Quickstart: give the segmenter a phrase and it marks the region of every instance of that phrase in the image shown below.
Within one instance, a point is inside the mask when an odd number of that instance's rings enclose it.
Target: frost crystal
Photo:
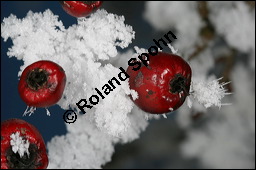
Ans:
[[[178,52],[178,48],[177,50],[170,44],[168,44],[168,46],[171,50],[172,53],[178,55],[179,55]]]
[[[134,48],[136,52],[137,55],[141,55],[143,53],[148,53],[148,50],[144,48],[140,48],[136,46],[134,46]]]
[[[227,83],[221,83],[221,85],[218,81],[222,78],[208,82],[193,82],[191,85],[192,94],[191,94],[198,102],[202,104],[207,108],[211,107],[213,105],[217,106],[220,108],[222,104],[221,103],[221,99],[226,95],[230,93],[226,93],[226,89],[224,89],[224,85],[229,84]]]
[[[187,96],[187,104],[190,109],[192,106],[192,102],[189,96]]]
[[[244,52],[249,52],[247,51],[255,49],[255,10],[250,10],[249,6],[245,4],[247,3],[236,1],[238,2],[209,2],[209,7],[212,12],[210,16],[211,21],[213,22],[216,27],[217,32],[225,38],[225,39],[231,46],[236,48]]]
[[[175,110],[173,108],[169,108],[170,112],[171,111]]]
[[[26,110],[24,111],[23,116],[26,116],[28,113],[30,117],[36,110],[36,107],[31,107],[27,106]],[[48,114],[47,113],[47,115],[48,115]]]
[[[78,19],[78,23],[71,26],[66,29],[56,15],[53,14],[49,9],[42,13],[34,13],[30,12],[22,20],[13,15],[4,19],[1,25],[1,35],[5,41],[9,38],[13,40],[13,45],[8,52],[8,56],[23,60],[24,64],[21,68],[19,76],[25,67],[38,60],[49,60],[58,63],[65,70],[67,81],[64,93],[62,98],[57,104],[62,108],[66,110],[71,108],[75,109],[76,103],[83,99],[88,100],[93,95],[97,95],[95,88],[100,89],[114,77],[117,77],[121,70],[107,62],[118,55],[117,47],[126,48],[134,38],[134,32],[131,26],[124,24],[124,17],[108,13],[104,10],[98,10],[89,17]],[[71,124],[66,124],[68,133],[66,135],[54,137],[47,145],[49,152],[49,168],[99,168],[111,159],[114,149],[113,145],[117,143],[124,143],[129,142],[139,137],[140,132],[147,128],[148,122],[144,119],[145,113],[134,106],[129,97],[132,93],[129,87],[128,81],[120,81],[120,85],[114,84],[115,86],[109,94],[104,96],[106,98],[99,100],[98,104],[91,109],[86,110],[86,115],[79,115],[75,123]],[[124,60],[129,59],[131,53],[127,53],[122,59]],[[116,58],[116,64],[122,63]]]
[[[58,104],[64,109],[69,109],[70,106],[74,106],[82,99],[88,100],[92,95],[96,95],[95,88],[101,89],[110,79],[117,76],[120,71],[119,69],[110,64],[102,64],[102,60],[108,60],[117,55],[117,47],[125,48],[130,44],[135,34],[132,27],[124,24],[124,17],[108,13],[104,10],[98,10],[94,14],[87,18],[80,18],[77,25],[73,25],[65,29],[61,21],[58,21],[58,16],[54,15],[49,9],[42,13],[34,13],[30,12],[22,20],[13,15],[4,19],[1,25],[1,35],[5,41],[10,37],[13,41],[13,45],[9,50],[8,55],[24,60],[24,64],[21,68],[20,75],[24,68],[35,61],[42,60],[50,60],[60,65],[65,70],[67,81],[63,97]],[[100,100],[94,111],[95,118],[97,127],[105,131],[111,135],[115,136],[126,131],[130,124],[127,115],[132,110],[132,103],[129,98],[130,91],[127,80],[114,88],[111,92],[104,100]]]
[[[131,95],[133,100],[135,100],[139,98],[138,94],[135,90],[131,90]]]
[[[15,154],[16,153],[18,152],[21,158],[22,157],[23,157],[26,152],[29,157],[29,153],[28,149],[30,144],[28,140],[25,141],[25,139],[24,141],[20,135],[20,132],[16,132],[15,134],[10,135],[11,140],[10,143],[11,147],[12,145],[12,150]]]

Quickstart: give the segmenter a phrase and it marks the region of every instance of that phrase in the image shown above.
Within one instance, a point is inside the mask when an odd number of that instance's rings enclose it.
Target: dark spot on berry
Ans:
[[[138,74],[135,78],[135,87],[141,87],[139,86],[143,85],[143,79],[144,77],[141,71],[140,70]]]
[[[150,95],[154,94],[155,93],[151,90],[149,90],[148,93]]]

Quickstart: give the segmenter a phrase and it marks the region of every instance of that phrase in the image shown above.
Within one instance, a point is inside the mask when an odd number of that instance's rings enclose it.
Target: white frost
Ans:
[[[117,56],[117,47],[126,48],[134,37],[134,32],[130,26],[124,24],[124,17],[108,13],[104,10],[99,10],[88,18],[79,19],[77,25],[73,25],[65,29],[61,21],[58,21],[58,16],[54,15],[49,9],[42,13],[35,13],[29,12],[26,17],[21,20],[12,15],[7,19],[6,17],[1,25],[1,34],[5,41],[10,37],[13,41],[13,45],[9,50],[8,55],[17,57],[24,60],[24,64],[21,68],[20,74],[27,65],[39,60],[50,60],[59,64],[65,70],[67,81],[64,93],[62,99],[57,103],[64,109],[69,109],[69,106],[73,106],[82,99],[88,100],[92,95],[95,95],[95,88],[101,89],[108,81],[114,77],[118,77],[120,70],[110,64],[103,65],[100,61],[108,59]],[[95,117],[98,128],[105,130],[111,135],[116,135],[125,131],[129,128],[130,124],[127,118],[127,114],[132,110],[132,103],[129,98],[130,90],[127,81],[120,81],[121,85],[115,84],[116,88],[111,91],[109,95],[105,95],[105,99],[99,101],[99,104],[95,106]],[[109,107],[115,107],[115,110]]]
[[[226,94],[227,96],[226,90],[223,86],[227,84],[228,83],[221,83],[217,82],[221,79],[216,79],[218,80],[214,80],[206,82],[192,82],[191,87],[191,91],[193,91],[191,94],[199,103],[204,105],[204,107],[208,108],[212,106],[212,105],[216,106],[220,108],[222,104],[221,105],[221,100]]]
[[[169,108],[170,112],[171,111],[175,110],[173,108]]]
[[[78,120],[73,124],[66,124],[68,131],[67,135],[54,137],[47,145],[49,152],[50,168],[99,168],[104,164],[109,161],[114,151],[113,144],[119,142],[128,142],[138,138],[141,131],[145,129],[148,124],[144,118],[144,114],[139,111],[133,113],[132,109],[134,105],[128,96],[131,92],[127,81],[120,81],[119,78],[120,69],[106,62],[108,60],[117,56],[117,47],[125,48],[131,43],[134,38],[134,32],[131,26],[124,24],[124,17],[108,13],[104,10],[98,10],[89,17],[78,20],[78,24],[74,24],[66,29],[56,15],[53,14],[49,9],[42,13],[36,13],[30,12],[22,20],[13,15],[4,19],[1,25],[1,35],[5,41],[9,38],[13,40],[13,45],[8,52],[8,56],[23,60],[24,64],[20,69],[19,76],[25,67],[38,60],[49,60],[58,63],[65,70],[67,81],[64,93],[62,98],[57,104],[64,109],[76,109],[76,103],[83,99],[88,100],[93,95],[98,95],[94,88],[98,88],[103,93],[102,88],[111,79],[115,77],[119,80],[120,85],[114,83],[115,87],[108,95],[104,94],[104,99],[100,98],[99,103],[91,109],[85,108],[86,114],[78,117]]]
[[[188,107],[191,108],[192,106],[192,102],[189,96],[187,96],[187,99],[186,97]]]
[[[228,43],[233,47],[243,52],[247,52],[254,49],[255,51],[255,9],[250,11],[250,7],[246,3],[237,1],[238,2],[232,1],[228,2],[209,2],[209,7],[211,12],[210,14],[210,18],[216,27],[217,32],[222,36],[223,36]]]
[[[134,101],[139,98],[138,94],[135,90],[131,90],[131,94],[132,98]]]
[[[10,143],[11,147],[12,145],[12,150],[15,154],[16,153],[18,152],[21,158],[22,157],[23,157],[25,153],[27,153],[28,157],[30,153],[29,153],[28,149],[30,144],[28,140],[21,139],[23,138],[20,136],[20,132],[17,132],[10,135],[11,140]]]
[[[235,105],[231,107],[223,107],[220,111],[217,109],[211,109],[207,111],[209,121],[201,128],[193,129],[190,128],[188,135],[188,139],[181,146],[181,150],[184,156],[190,158],[197,157],[203,165],[203,168],[213,168],[217,169],[221,168],[230,169],[241,169],[239,168],[252,169],[255,167],[255,96],[250,94],[255,91],[255,80],[251,81],[252,77],[248,74],[249,72],[243,66],[239,65],[234,68],[232,75],[232,80],[234,87],[234,95],[229,96],[229,100]]]
[[[180,55],[178,53],[178,49],[176,49],[170,44],[168,44],[168,46],[171,50],[172,53],[178,55]]]

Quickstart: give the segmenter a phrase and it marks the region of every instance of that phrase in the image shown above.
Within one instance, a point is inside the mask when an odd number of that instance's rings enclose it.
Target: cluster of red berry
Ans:
[[[170,112],[178,108],[184,103],[185,99],[189,94],[189,90],[191,79],[191,69],[187,62],[177,55],[160,52],[158,53],[156,48],[154,48],[156,52],[149,51],[148,55],[144,52],[144,56],[148,56],[146,61],[141,55],[141,61],[134,60],[132,63],[131,61],[126,72],[130,75],[129,82],[130,88],[138,93],[138,99],[134,99],[131,97],[135,104],[148,113],[159,114]],[[1,169],[23,168],[24,169],[36,169],[47,168],[48,164],[48,159],[45,144],[42,137],[36,128],[32,125],[22,120],[16,119],[11,119],[1,123]],[[21,76],[18,87],[19,93],[23,101],[30,107],[48,107],[54,105],[61,99],[66,83],[66,77],[65,72],[61,66],[51,61],[41,60],[26,67]],[[61,4],[64,10],[69,14],[75,17],[83,17],[87,16],[101,6],[102,2],[98,1],[62,1]],[[15,149],[12,148],[11,135],[18,133],[23,140],[28,142],[29,146],[27,148],[28,152],[21,155],[17,152],[17,148]],[[133,68],[136,64],[140,67]],[[143,61],[143,67],[141,64]]]
[[[1,169],[45,169],[48,165],[48,158],[45,143],[39,131],[31,124],[21,119],[9,119],[1,123]],[[66,77],[65,72],[61,66],[51,61],[41,60],[30,65],[23,71],[19,82],[18,89],[21,99],[30,107],[49,107],[57,103],[61,99],[66,83]],[[99,1],[62,1],[61,3],[65,11],[71,15],[77,17],[83,17],[87,16],[98,8],[103,3]],[[16,138],[12,139],[15,133],[19,135]],[[23,152],[26,145],[27,152]],[[22,144],[25,140],[26,144]]]

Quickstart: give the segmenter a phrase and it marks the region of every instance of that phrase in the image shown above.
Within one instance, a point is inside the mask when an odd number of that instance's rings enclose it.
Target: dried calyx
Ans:
[[[35,69],[30,72],[29,73],[27,77],[27,83],[29,87],[30,88],[34,90],[37,90],[43,88],[47,81],[48,75],[47,77],[47,73],[46,71],[42,69],[37,68]]]
[[[170,83],[170,92],[174,94],[175,93],[180,93],[182,90],[186,95],[190,95],[188,93],[188,91],[186,87],[186,78],[183,76],[179,74],[176,74],[174,79],[172,79],[172,81]]]
[[[36,145],[31,143],[28,149],[29,151],[29,155],[26,153],[21,157],[19,153],[18,152],[14,153],[11,146],[7,151],[7,163],[9,168],[12,169],[37,169],[38,166],[40,166],[40,162],[38,162],[38,149]]]

